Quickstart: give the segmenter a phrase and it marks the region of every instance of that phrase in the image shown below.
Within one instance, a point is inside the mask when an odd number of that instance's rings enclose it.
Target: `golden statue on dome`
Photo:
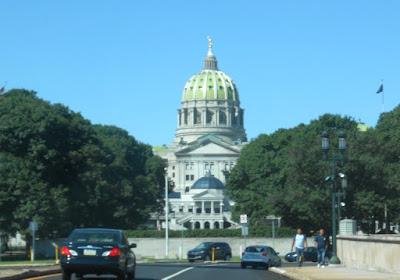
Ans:
[[[212,39],[208,36],[207,36],[209,43],[209,48],[212,49]]]

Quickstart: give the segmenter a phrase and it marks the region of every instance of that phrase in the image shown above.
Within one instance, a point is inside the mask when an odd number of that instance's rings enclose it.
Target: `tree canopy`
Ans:
[[[21,89],[9,91],[0,97],[0,226],[8,232],[23,231],[27,229],[30,220],[39,222],[39,235],[44,236],[63,236],[75,227],[92,227],[97,226],[133,229],[144,222],[156,207],[160,191],[158,174],[164,170],[164,163],[153,156],[151,147],[139,142],[124,130],[114,126],[93,125],[80,114],[72,111],[60,104],[51,104],[37,97],[35,92]],[[147,162],[155,162],[150,170],[145,169]]]
[[[385,204],[390,214],[387,221],[399,222],[400,198],[399,190],[400,186],[400,149],[398,144],[400,139],[400,106],[392,111],[382,115],[375,129],[362,132],[358,130],[357,123],[352,118],[326,114],[306,125],[301,124],[291,129],[281,129],[269,135],[261,135],[244,148],[236,165],[227,178],[228,193],[235,202],[233,217],[237,220],[239,215],[245,213],[249,215],[251,224],[264,224],[266,215],[274,215],[282,217],[285,224],[291,227],[301,227],[307,230],[331,229],[332,214],[331,203],[331,185],[324,182],[324,178],[331,175],[332,163],[328,161],[324,165],[320,134],[325,130],[329,132],[331,145],[329,153],[339,154],[337,136],[341,129],[347,134],[347,147],[344,165],[338,164],[336,170],[348,176],[349,184],[346,190],[345,207],[342,212],[342,217],[355,218],[363,230],[373,233],[375,220],[383,222]]]

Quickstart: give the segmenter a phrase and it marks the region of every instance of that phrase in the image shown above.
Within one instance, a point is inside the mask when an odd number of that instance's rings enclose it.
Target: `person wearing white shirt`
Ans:
[[[307,239],[305,234],[302,234],[302,229],[300,228],[297,229],[297,235],[296,233],[293,237],[293,240],[291,248],[291,251],[293,251],[293,247],[295,247],[296,251],[296,255],[297,266],[300,267],[302,266],[302,263],[304,259],[304,251],[306,251],[308,250],[308,246]]]

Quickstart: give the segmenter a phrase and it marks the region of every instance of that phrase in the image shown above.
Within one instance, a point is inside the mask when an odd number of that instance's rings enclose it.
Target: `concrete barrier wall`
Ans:
[[[245,240],[242,238],[184,238],[183,240],[180,238],[169,238],[169,258],[180,258],[180,247],[183,246],[182,255],[185,260],[186,258],[187,251],[194,248],[202,242],[225,242],[229,244],[232,249],[233,256],[240,256],[245,247]],[[165,239],[153,238],[129,238],[129,243],[137,243],[137,248],[133,250],[138,257],[153,257],[158,259],[165,258],[165,252],[166,248],[165,243]],[[272,247],[282,256],[289,252],[291,248],[292,240],[291,238],[277,238],[274,240],[271,238],[247,238],[246,241],[247,246],[252,245],[267,245]],[[311,246],[314,244],[308,240]]]
[[[400,235],[373,235],[371,236],[338,236],[337,243],[337,249],[338,257],[346,267],[380,271],[385,272],[400,273],[400,267],[399,263],[400,257]]]

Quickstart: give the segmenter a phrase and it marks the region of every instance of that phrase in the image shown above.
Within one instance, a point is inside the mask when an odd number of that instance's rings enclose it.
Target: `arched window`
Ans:
[[[215,221],[217,222],[214,222],[214,227],[215,229],[219,229],[219,225],[220,227],[219,222]]]
[[[211,124],[213,122],[213,118],[214,114],[212,111],[208,110],[206,112],[207,116],[206,117],[206,122],[207,124]]]
[[[204,229],[210,229],[210,223],[209,222],[205,222],[204,225]]]
[[[200,222],[195,222],[195,229],[200,229]]]
[[[225,124],[227,123],[227,119],[226,114],[224,111],[220,111],[219,114],[219,123],[221,124]]]

